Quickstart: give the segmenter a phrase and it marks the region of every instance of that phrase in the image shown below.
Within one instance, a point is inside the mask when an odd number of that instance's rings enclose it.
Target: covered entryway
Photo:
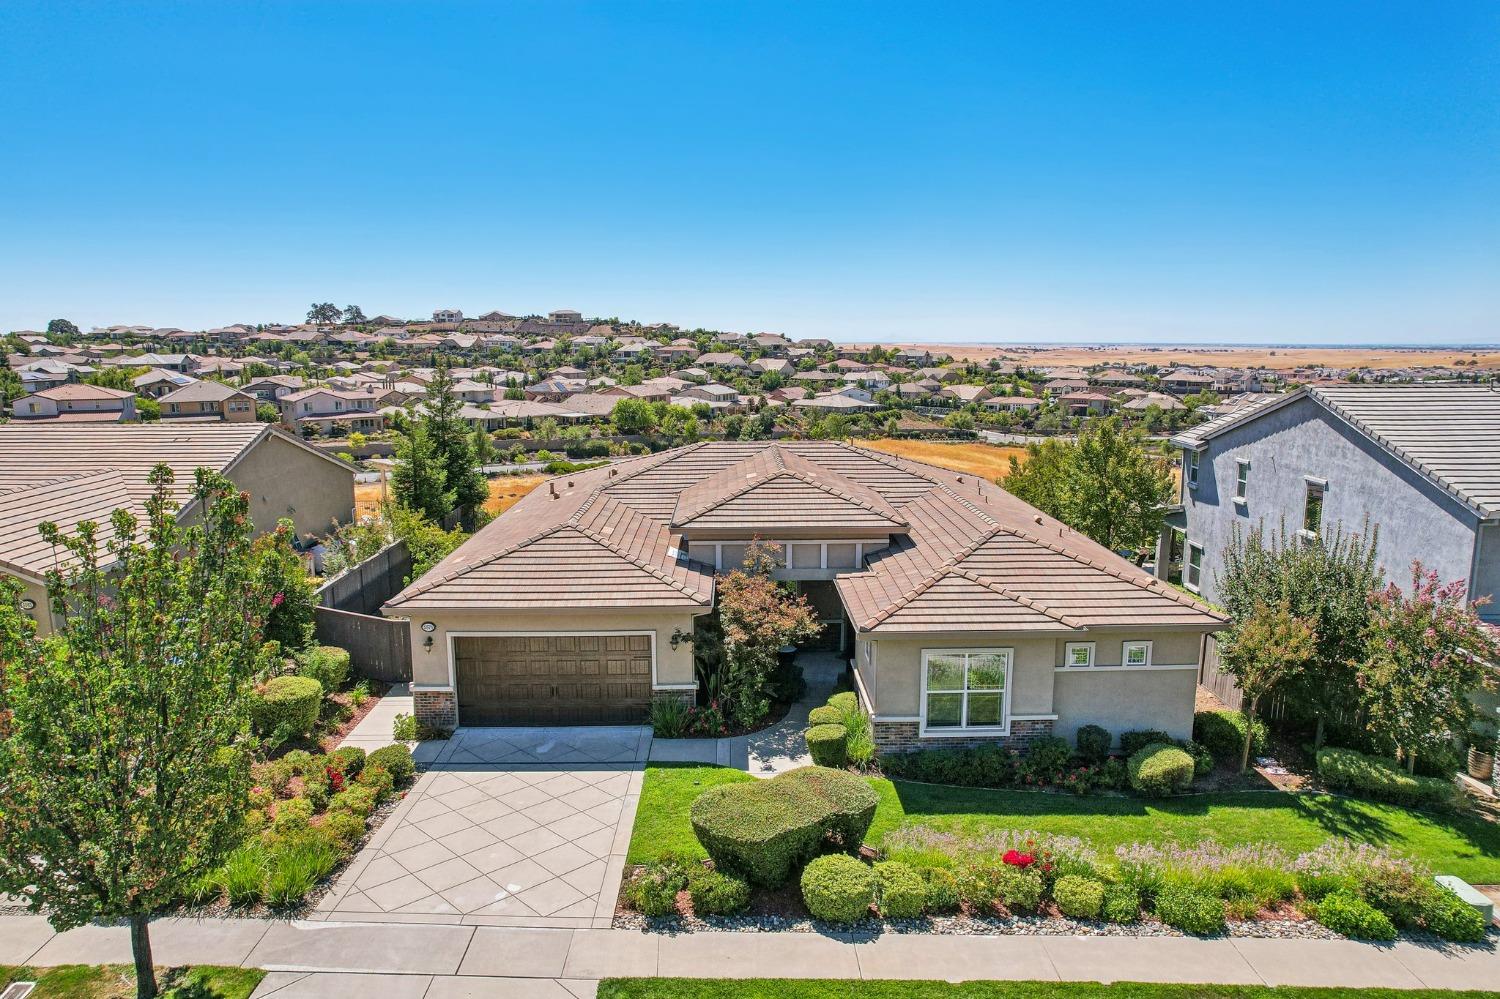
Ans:
[[[650,633],[471,636],[453,638],[459,721],[462,726],[528,726],[634,724],[645,720],[652,695],[654,635]]]

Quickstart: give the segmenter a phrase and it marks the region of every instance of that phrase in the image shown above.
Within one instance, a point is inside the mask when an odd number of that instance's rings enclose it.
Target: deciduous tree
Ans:
[[[1253,723],[1263,698],[1280,683],[1306,668],[1316,654],[1316,639],[1313,625],[1309,620],[1294,616],[1286,600],[1276,605],[1257,603],[1248,615],[1236,621],[1220,644],[1221,663],[1225,671],[1234,676],[1242,694],[1241,710],[1245,718],[1245,734],[1240,763],[1241,773],[1247,771],[1253,735]]]
[[[269,600],[252,571],[248,498],[219,474],[199,469],[192,492],[200,512],[193,527],[178,525],[168,468],[159,465],[150,478],[153,488],[144,525],[126,511],[116,511],[107,527],[88,521],[67,532],[45,523],[42,534],[63,556],[47,581],[56,634],[42,641],[19,611],[17,585],[0,576],[0,891],[23,897],[60,931],[100,919],[128,919],[139,997],[157,995],[149,931],[152,916],[177,902],[191,884],[218,867],[240,840],[250,778],[246,703]]]
[[[718,608],[723,646],[721,687],[728,715],[741,725],[753,725],[764,717],[770,706],[766,686],[774,671],[778,652],[783,646],[812,638],[820,631],[816,615],[804,596],[793,594],[771,576],[780,557],[781,547],[756,540],[747,549],[742,567],[721,575],[718,580]]]

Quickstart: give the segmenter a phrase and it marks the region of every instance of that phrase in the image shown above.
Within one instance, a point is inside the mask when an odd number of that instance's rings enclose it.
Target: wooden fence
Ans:
[[[1242,703],[1242,694],[1233,677],[1221,670],[1219,654],[1214,636],[1210,635],[1205,638],[1204,653],[1200,669],[1199,684],[1210,691],[1230,709],[1239,710]]]
[[[378,616],[382,604],[400,590],[413,564],[405,541],[397,541],[321,587],[318,592],[319,605],[316,611],[316,634],[318,642],[348,649],[354,669],[361,675],[390,683],[409,682],[412,678],[409,620]]]

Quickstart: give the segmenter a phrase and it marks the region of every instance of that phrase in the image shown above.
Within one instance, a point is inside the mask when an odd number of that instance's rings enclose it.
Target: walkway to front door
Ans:
[[[316,908],[314,919],[389,922],[439,922],[584,928],[610,925],[651,738],[650,729],[637,727],[566,729],[458,729],[434,762]]]

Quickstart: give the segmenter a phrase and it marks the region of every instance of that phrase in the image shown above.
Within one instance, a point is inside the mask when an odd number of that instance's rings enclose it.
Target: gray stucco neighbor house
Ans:
[[[1500,596],[1500,386],[1453,384],[1369,385],[1319,385],[1268,398],[1175,436],[1171,442],[1183,451],[1181,513],[1169,516],[1169,527],[1179,531],[1184,586],[1218,603],[1225,551],[1238,527],[1242,535],[1258,524],[1269,533],[1283,528],[1310,538],[1329,534],[1340,524],[1348,532],[1363,532],[1366,522],[1379,529],[1378,560],[1389,581],[1406,585],[1414,559],[1447,581],[1466,581],[1471,598]],[[1500,625],[1500,604],[1482,606],[1481,618]],[[1157,559],[1164,574],[1168,558]]]

